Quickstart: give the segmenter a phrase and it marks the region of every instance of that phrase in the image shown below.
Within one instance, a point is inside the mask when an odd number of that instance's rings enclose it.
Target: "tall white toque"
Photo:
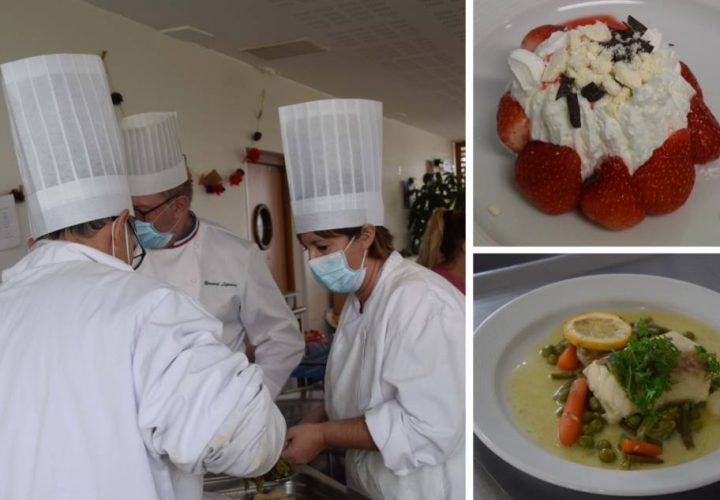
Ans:
[[[133,196],[140,196],[159,193],[176,187],[187,181],[188,175],[180,144],[177,121],[177,112],[153,112],[135,115],[124,118],[120,125],[122,133],[128,169],[130,189]]]
[[[331,99],[286,106],[279,109],[283,145],[287,168],[291,203],[296,232],[300,234],[314,231],[355,227],[365,224],[384,225],[384,212],[381,188],[382,170],[382,102],[357,99]]]
[[[118,123],[114,113],[104,67],[100,58],[94,55],[57,54],[32,57],[0,65],[2,85],[9,115],[18,165],[27,194],[28,212],[31,236],[37,238],[51,232],[92,220],[118,215],[126,208],[133,214]]]

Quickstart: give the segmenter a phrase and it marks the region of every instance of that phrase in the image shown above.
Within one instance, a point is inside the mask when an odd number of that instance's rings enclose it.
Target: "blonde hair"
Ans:
[[[439,208],[434,210],[429,221],[419,250],[418,263],[428,268],[432,269],[439,264],[451,262],[464,254],[463,247],[465,239],[465,216],[464,211],[450,210],[443,208]]]
[[[425,267],[432,269],[444,260],[440,249],[443,242],[445,219],[445,214],[448,210],[445,208],[438,208],[433,211],[422,239],[417,260],[417,263]]]

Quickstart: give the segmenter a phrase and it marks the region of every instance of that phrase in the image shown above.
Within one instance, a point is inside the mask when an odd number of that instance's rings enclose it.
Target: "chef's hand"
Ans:
[[[280,457],[294,464],[305,464],[313,460],[320,453],[328,447],[323,430],[323,424],[299,424],[288,429],[286,437],[286,445]]]

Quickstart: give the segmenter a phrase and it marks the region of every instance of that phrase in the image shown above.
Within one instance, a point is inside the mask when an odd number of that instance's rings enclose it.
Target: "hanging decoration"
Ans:
[[[115,90],[107,63],[106,64],[106,59],[108,52],[107,50],[103,50],[100,55],[104,66],[108,81],[111,92],[110,96],[111,98],[112,104],[120,109],[122,115],[125,116],[125,112],[122,106],[124,99],[123,95],[119,92]]]
[[[229,182],[231,186],[236,186],[240,184],[243,180],[245,173],[244,169],[238,168],[229,178]]]
[[[226,190],[223,184],[223,180],[219,173],[214,169],[206,174],[201,174],[199,180],[199,184],[205,187],[207,193],[212,194],[216,194],[220,195]]]
[[[13,195],[15,203],[21,203],[25,201],[25,196],[24,187],[21,183],[18,187],[11,190],[7,193],[5,194],[9,194]]]

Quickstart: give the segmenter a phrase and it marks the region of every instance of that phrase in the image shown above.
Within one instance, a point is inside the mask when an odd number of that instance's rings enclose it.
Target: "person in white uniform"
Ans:
[[[383,225],[382,174],[382,106],[380,102],[352,99],[313,101],[280,108],[281,131],[288,172],[295,229],[308,253],[310,269],[316,280],[330,291],[351,294],[342,311],[331,349],[326,374],[324,407],[315,410],[298,425],[289,429],[283,457],[294,463],[306,463],[328,447],[346,447],[346,473],[349,486],[374,499],[399,500],[464,499],[464,416],[465,412],[464,367],[464,298],[447,280],[393,252],[392,236]]]
[[[304,340],[295,317],[282,296],[264,260],[264,255],[256,245],[238,237],[220,226],[199,218],[191,211],[193,189],[181,151],[176,113],[144,113],[124,118],[120,123],[128,166],[130,187],[137,220],[138,237],[148,253],[140,272],[167,282],[181,289],[200,302],[206,309],[223,322],[223,341],[234,351],[245,352],[245,335],[254,349],[254,360],[263,370],[266,385],[274,398],[278,396],[293,369],[299,364],[304,352]]]
[[[263,474],[275,465],[284,443],[285,422],[262,379],[262,372],[241,353],[234,353],[221,342],[222,324],[184,292],[132,270],[142,261],[133,236],[132,207],[118,124],[113,111],[102,61],[94,55],[61,54],[34,57],[1,65],[2,81],[18,163],[26,191],[31,238],[35,241],[28,255],[3,273],[0,293],[0,499],[47,500],[152,500],[201,499],[201,490],[193,497],[178,489],[173,476],[211,471],[249,477]]]

